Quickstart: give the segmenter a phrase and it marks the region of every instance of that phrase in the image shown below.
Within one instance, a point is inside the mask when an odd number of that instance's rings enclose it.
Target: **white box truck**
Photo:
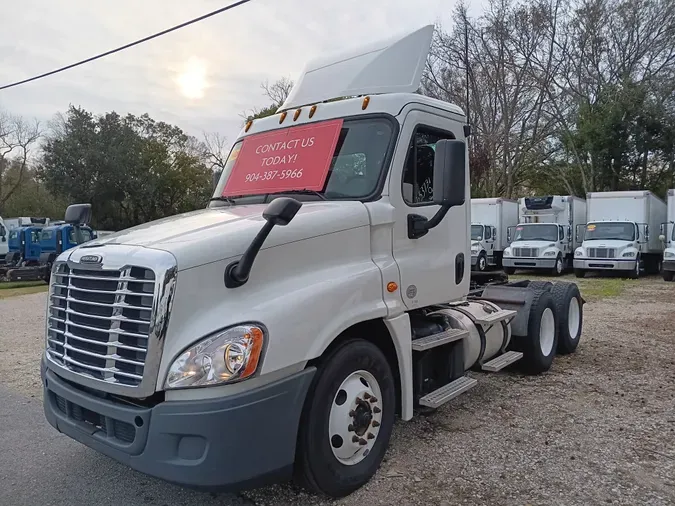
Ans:
[[[662,276],[665,281],[671,281],[675,280],[675,189],[669,189],[667,197],[667,221],[662,225],[660,239],[664,247],[662,266]]]
[[[667,212],[667,204],[651,192],[644,190],[632,191],[591,192],[587,194],[587,203],[588,219],[585,227],[581,227],[578,234],[583,243],[575,250],[574,270],[577,277],[584,277],[588,271],[622,271],[632,278],[638,278],[641,272],[655,273],[659,272],[663,251],[663,245],[657,233],[666,220]]]
[[[572,267],[573,254],[577,244],[574,231],[578,225],[586,223],[586,200],[573,196],[548,195],[544,196],[523,197],[519,201],[519,224],[510,230],[509,237],[510,246],[504,251],[503,265],[506,274],[513,274],[517,269],[538,270],[545,270],[558,277],[567,269]]]
[[[502,198],[471,198],[471,263],[473,270],[484,271],[491,266],[501,267],[504,250],[508,247],[508,229],[518,224],[518,201]]]
[[[408,35],[310,63],[277,114],[246,123],[235,142],[208,208],[151,222],[85,243],[60,255],[54,264],[49,288],[42,373],[45,417],[58,431],[141,472],[180,484],[211,489],[235,490],[292,478],[314,492],[340,498],[365,484],[375,474],[387,450],[396,416],[409,421],[416,410],[433,410],[470,389],[483,377],[514,363],[532,375],[549,369],[556,353],[573,353],[581,337],[583,300],[575,283],[507,283],[470,289],[470,190],[466,116],[458,106],[417,94],[434,29],[432,24]],[[86,221],[91,206],[69,206],[65,220],[71,224]]]

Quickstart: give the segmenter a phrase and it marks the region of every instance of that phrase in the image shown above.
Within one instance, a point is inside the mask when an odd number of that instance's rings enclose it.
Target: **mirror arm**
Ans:
[[[248,280],[254,261],[266,239],[275,225],[273,221],[267,221],[260,230],[247,249],[244,253],[240,260],[230,263],[225,270],[224,282],[227,288],[236,288],[245,284]]]
[[[443,219],[451,207],[450,205],[443,205],[430,220],[423,216],[414,214],[408,215],[408,239],[417,239],[427,234],[429,230],[437,226]]]

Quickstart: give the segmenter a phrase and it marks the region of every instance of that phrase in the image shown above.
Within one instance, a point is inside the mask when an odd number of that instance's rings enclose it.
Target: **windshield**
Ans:
[[[11,230],[9,236],[10,239],[13,240],[17,239],[18,237],[18,232],[15,230]]]
[[[483,234],[483,225],[471,225],[471,239],[475,241],[479,241],[482,240]]]
[[[86,242],[92,239],[91,229],[86,228],[80,228],[82,236],[82,243]],[[76,229],[74,227],[69,230],[69,242],[73,244],[78,244],[77,239]]]
[[[40,240],[42,241],[46,241],[51,240],[53,236],[53,232],[49,230],[43,230],[41,236]]]
[[[326,199],[359,199],[368,197],[376,191],[390,147],[393,143],[393,125],[386,117],[348,120],[331,120],[250,135],[233,146],[213,196],[217,199],[244,204],[264,202],[268,194],[304,191],[315,193]],[[216,201],[211,206],[224,204]]]
[[[537,240],[544,241],[552,241],[554,242],[558,240],[558,226],[553,224],[525,224],[516,226],[514,241],[526,241],[530,240],[533,241]]]
[[[627,222],[597,222],[587,224],[585,233],[584,240],[612,240],[635,241],[635,227],[633,223]]]

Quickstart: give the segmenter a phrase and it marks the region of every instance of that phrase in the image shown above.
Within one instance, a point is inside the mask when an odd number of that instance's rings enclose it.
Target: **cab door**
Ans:
[[[432,229],[424,236],[414,239],[409,238],[409,215],[421,215],[430,220],[441,207],[433,203],[433,175],[435,144],[442,139],[463,139],[463,123],[427,112],[412,110],[405,117],[389,181],[389,191],[390,201],[395,208],[393,255],[400,272],[402,299],[408,309],[412,309],[461,298],[468,292],[470,269],[470,240],[468,174],[466,178],[466,201],[464,205],[451,208],[439,225]]]

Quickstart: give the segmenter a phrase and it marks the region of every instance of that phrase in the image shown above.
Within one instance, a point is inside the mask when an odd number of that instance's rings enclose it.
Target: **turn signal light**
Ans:
[[[395,292],[396,291],[398,287],[397,283],[393,282],[389,282],[387,285],[387,291],[391,293]]]

